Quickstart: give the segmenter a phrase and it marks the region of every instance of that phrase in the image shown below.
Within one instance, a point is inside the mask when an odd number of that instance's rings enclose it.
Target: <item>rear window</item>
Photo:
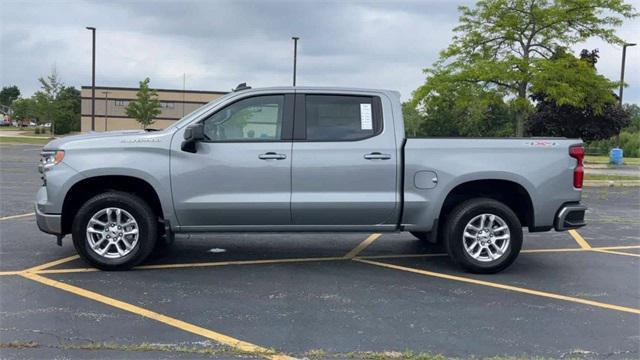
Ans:
[[[364,139],[375,135],[381,130],[380,117],[375,109],[374,98],[370,97],[331,95],[307,95],[305,103],[306,131],[306,141],[340,141]]]

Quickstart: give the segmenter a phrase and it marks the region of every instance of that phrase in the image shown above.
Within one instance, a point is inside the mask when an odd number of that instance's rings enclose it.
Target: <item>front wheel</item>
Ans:
[[[448,254],[455,262],[466,270],[475,273],[496,273],[506,268],[514,262],[520,252],[523,234],[521,224],[515,213],[506,205],[496,200],[485,198],[477,198],[463,202],[451,211],[445,225],[445,242]]]
[[[144,200],[135,195],[117,191],[110,191],[95,196],[87,201],[77,212],[72,227],[73,241],[76,249],[82,258],[97,268],[104,270],[125,270],[137,265],[146,259],[154,248],[157,236],[157,222],[154,212]]]

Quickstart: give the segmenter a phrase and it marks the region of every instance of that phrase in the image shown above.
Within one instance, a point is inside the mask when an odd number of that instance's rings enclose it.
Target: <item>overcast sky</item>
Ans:
[[[435,61],[439,51],[448,45],[458,18],[457,5],[474,2],[461,0],[427,0],[412,2],[374,2],[346,1],[334,2],[288,1],[36,1],[0,1],[0,86],[17,84],[26,97],[38,88],[37,78],[48,74],[54,66],[65,84],[78,87],[91,84],[91,34],[84,26],[97,27],[97,85],[135,87],[139,80],[149,76],[153,87],[181,89],[185,73],[187,89],[228,91],[241,81],[255,87],[290,85],[292,68],[292,35],[299,36],[298,85],[330,85],[398,89],[407,100],[415,88],[424,82],[423,70]],[[574,48],[599,48],[601,57],[597,69],[611,79],[619,79],[621,49],[594,39]],[[625,102],[640,103],[640,46],[628,49]],[[640,43],[640,19],[634,19],[620,28],[619,35],[628,41]],[[634,6],[640,10],[640,0],[633,0]]]

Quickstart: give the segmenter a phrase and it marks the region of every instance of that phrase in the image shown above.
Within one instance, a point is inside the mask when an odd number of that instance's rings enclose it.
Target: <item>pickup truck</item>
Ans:
[[[454,262],[470,272],[495,273],[511,265],[519,253],[523,239],[523,226],[530,232],[573,229],[584,225],[585,206],[581,205],[584,149],[581,140],[526,138],[406,138],[398,91],[341,88],[289,87],[254,89],[244,86],[202,107],[161,131],[140,130],[91,133],[52,140],[42,150],[40,167],[44,184],[38,191],[35,205],[38,228],[57,236],[58,242],[69,233],[80,256],[95,267],[106,270],[128,269],[144,261],[156,247],[170,245],[176,233],[241,231],[246,232],[388,232],[407,231],[423,241],[441,242]]]

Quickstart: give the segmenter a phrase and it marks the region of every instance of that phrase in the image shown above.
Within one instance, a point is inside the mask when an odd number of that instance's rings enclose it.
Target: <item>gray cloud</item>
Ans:
[[[439,51],[449,43],[458,16],[457,5],[472,1],[427,0],[419,1],[108,1],[17,2],[0,0],[0,42],[2,49],[0,60],[0,85],[17,84],[27,95],[38,88],[37,77],[46,75],[54,65],[66,84],[77,86],[90,84],[90,34],[84,27],[90,25],[98,27],[97,80],[98,85],[136,86],[138,81],[147,76],[152,79],[152,87],[182,88],[182,73],[186,74],[188,89],[227,90],[244,80],[253,86],[289,85],[291,79],[292,35],[300,36],[298,80],[300,84],[391,88],[401,91],[405,100],[425,79],[421,71],[436,59]],[[599,48],[601,52],[600,71],[612,79],[618,78],[620,49],[595,40],[577,48]],[[631,85],[625,92],[626,101],[640,102],[640,73],[630,70],[626,81]],[[620,33],[630,38],[640,32],[637,21],[626,23]],[[629,50],[628,69],[638,66],[640,50]]]

